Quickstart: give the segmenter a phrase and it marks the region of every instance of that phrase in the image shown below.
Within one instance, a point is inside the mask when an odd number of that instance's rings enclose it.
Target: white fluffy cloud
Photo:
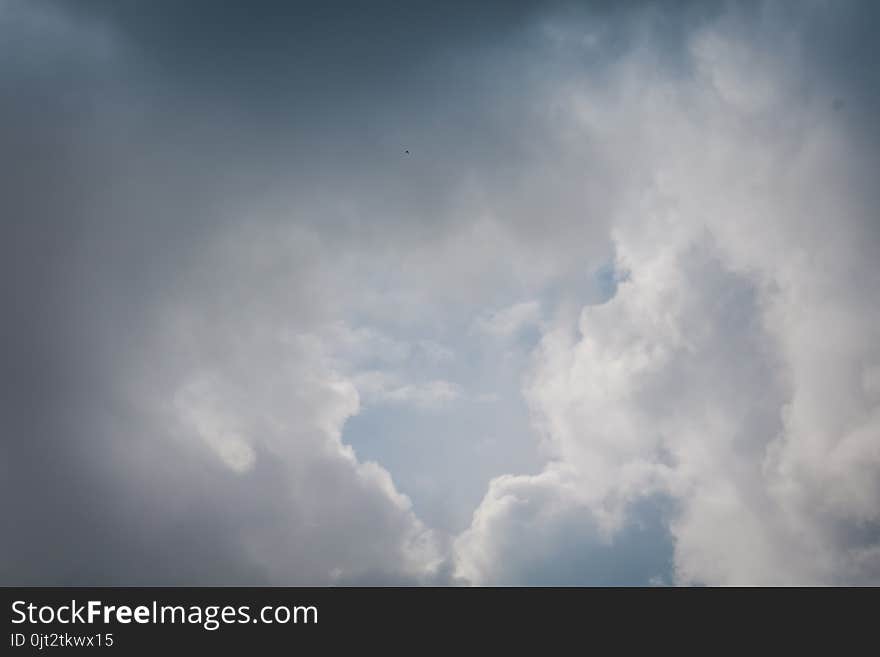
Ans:
[[[0,572],[9,581],[29,583],[308,583],[639,584],[877,583],[880,578],[880,280],[875,141],[863,96],[829,75],[827,25],[853,31],[849,11],[815,3],[682,10],[672,22],[649,3],[618,11],[545,9],[469,38],[422,23],[406,57],[378,39],[367,57],[335,52],[290,10],[247,18],[228,8],[198,32],[170,3],[153,3],[147,13],[9,2],[0,11],[4,54],[0,83],[11,99],[0,111],[0,136],[16,164],[3,184],[5,229],[2,288],[14,310],[4,336],[16,380],[3,388],[12,440],[1,442],[9,490],[27,491],[31,506],[3,510],[21,528],[4,548]],[[52,518],[69,540],[63,552],[34,518]],[[304,60],[328,62],[321,76],[301,68]],[[362,37],[363,26],[344,24],[338,33]],[[308,20],[332,26],[336,17],[319,13]]]
[[[659,494],[671,500],[676,582],[719,584],[866,583],[880,576],[877,541],[880,518],[880,408],[873,383],[880,351],[880,309],[868,299],[878,283],[876,220],[868,209],[875,190],[859,183],[861,145],[818,88],[809,88],[805,62],[721,22],[691,36],[692,78],[668,79],[640,52],[619,63],[611,89],[587,85],[570,98],[572,110],[582,115],[585,129],[632,162],[632,187],[612,227],[619,271],[627,273],[614,299],[561,320],[542,337],[526,387],[526,395],[553,461],[539,476],[495,479],[469,530],[457,541],[459,572],[476,582],[504,580],[507,560],[516,561],[520,541],[548,531],[558,506],[581,507],[584,524],[595,522],[612,536],[624,526],[635,501]]]

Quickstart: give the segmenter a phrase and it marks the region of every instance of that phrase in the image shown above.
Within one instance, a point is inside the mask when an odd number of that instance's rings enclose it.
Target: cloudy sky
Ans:
[[[880,584],[880,73],[876,40],[880,13],[873,2],[234,2],[155,0],[0,0],[0,409],[0,584],[206,585],[265,584],[579,585]]]

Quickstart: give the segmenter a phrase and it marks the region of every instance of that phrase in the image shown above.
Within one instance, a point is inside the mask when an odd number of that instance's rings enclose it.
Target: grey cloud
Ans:
[[[309,335],[363,293],[346,281],[365,253],[347,233],[359,233],[375,246],[386,240],[366,222],[385,221],[407,232],[406,219],[417,211],[442,218],[458,174],[446,151],[399,183],[399,140],[391,148],[357,126],[358,112],[347,108],[344,122],[330,110],[352,100],[329,97],[317,82],[305,84],[320,112],[279,91],[271,77],[251,96],[236,84],[261,75],[268,60],[242,60],[214,69],[230,76],[210,89],[199,48],[250,38],[244,50],[264,38],[267,19],[229,35],[234,16],[213,35],[176,22],[179,5],[98,6],[10,3],[3,27],[18,38],[5,44],[10,54],[1,82],[12,102],[4,105],[4,155],[11,175],[4,178],[5,223],[4,294],[12,310],[4,329],[4,378],[5,517],[15,538],[4,547],[4,580],[16,583],[314,583],[432,579],[438,539],[419,523],[380,466],[358,462],[337,434],[360,403],[349,382],[339,377]],[[205,41],[192,52],[150,24],[127,24],[129,7]],[[398,247],[423,242],[433,229],[423,221],[379,260],[395,260]],[[378,142],[386,163],[376,174],[363,175],[368,149]],[[372,71],[386,75],[387,54],[380,53]],[[282,103],[265,113],[262,101],[278,95]],[[319,54],[332,45],[317,40],[308,46]],[[351,80],[344,67],[329,87]],[[296,73],[301,62],[289,57],[282,65]],[[374,112],[388,100],[371,98]],[[358,212],[351,225],[346,207]]]
[[[90,50],[91,29],[70,28],[54,13],[13,6],[6,27],[37,39],[61,20],[64,43],[47,53],[28,38],[16,53],[38,71],[21,79],[13,69],[3,80],[12,97],[3,133],[10,176],[4,178],[5,222],[4,292],[9,320],[4,327],[4,518],[10,539],[3,547],[3,579],[11,583],[215,583],[330,582],[336,577],[391,571],[405,574],[410,567],[398,538],[418,540],[419,526],[379,467],[360,464],[337,442],[339,426],[358,404],[350,388],[342,397],[320,362],[301,372],[318,398],[293,409],[299,390],[284,401],[283,412],[294,413],[294,427],[252,426],[249,416],[277,424],[278,402],[245,389],[243,407],[227,397],[229,376],[257,387],[269,371],[252,380],[248,364],[260,355],[261,321],[273,331],[279,305],[295,315],[287,330],[306,330],[321,308],[297,290],[295,280],[315,257],[286,252],[284,282],[265,276],[270,251],[248,252],[247,247],[262,240],[246,231],[231,268],[224,269],[225,231],[235,219],[256,175],[248,162],[230,160],[230,151],[210,145],[211,130],[191,116],[172,122],[168,113],[125,89],[124,77]],[[220,424],[231,421],[249,437],[257,429],[255,471],[236,476],[210,455],[211,440],[199,440],[200,427],[188,427],[171,404],[176,390],[206,369],[216,373],[203,413],[221,412]],[[63,57],[84,88],[65,106],[44,78]],[[251,330],[257,337],[242,348],[235,340]],[[350,539],[362,530],[379,543]],[[299,360],[290,346],[297,367],[307,367],[308,353]],[[264,343],[283,351],[274,335]],[[288,468],[312,464],[297,476]],[[287,443],[303,451],[290,454]]]
[[[876,577],[876,317],[869,302],[877,283],[876,158],[877,74],[871,66],[877,12],[870,3],[577,4],[507,3],[348,4],[119,2],[7,2],[0,10],[0,146],[2,153],[3,440],[0,470],[5,543],[0,549],[0,576],[6,583],[632,583],[648,581],[867,582]],[[447,380],[463,401],[446,417],[406,407],[383,417],[356,388],[371,368],[400,389],[420,391]],[[522,302],[542,309],[532,337],[515,344],[473,333],[474,325]],[[426,340],[450,352],[441,363],[396,347]],[[629,272],[598,296],[594,272]],[[522,500],[523,514],[497,503],[506,486]],[[739,559],[719,526],[739,528]],[[500,392],[488,412],[467,396]],[[339,327],[375,337],[352,346]],[[456,533],[484,492],[470,529]]]

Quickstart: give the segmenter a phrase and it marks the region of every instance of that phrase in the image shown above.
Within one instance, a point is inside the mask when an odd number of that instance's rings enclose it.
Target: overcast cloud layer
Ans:
[[[553,584],[880,584],[880,191],[877,186],[880,83],[874,42],[880,14],[871,2],[343,3],[0,0],[0,282],[2,365],[0,380],[0,584]]]

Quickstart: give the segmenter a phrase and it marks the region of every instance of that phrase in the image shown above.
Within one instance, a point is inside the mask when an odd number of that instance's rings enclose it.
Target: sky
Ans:
[[[0,409],[0,583],[7,585],[880,585],[880,188],[880,84],[876,40],[880,11],[869,1],[615,2],[226,2],[154,0],[0,0]]]

